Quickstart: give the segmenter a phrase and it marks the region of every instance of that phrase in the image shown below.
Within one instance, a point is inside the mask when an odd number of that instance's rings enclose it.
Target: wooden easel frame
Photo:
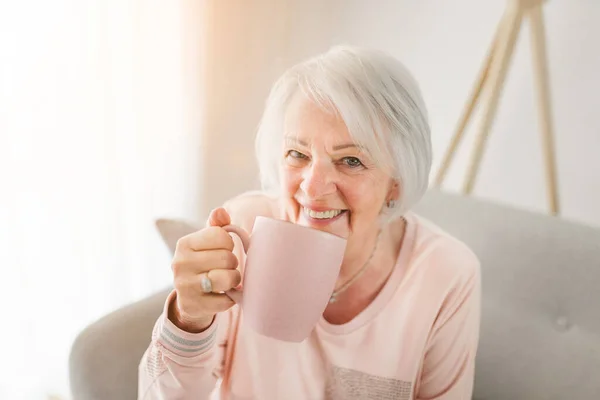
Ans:
[[[483,105],[483,114],[476,138],[463,188],[463,194],[471,194],[474,186],[488,135],[494,119],[515,44],[524,18],[529,18],[531,34],[533,70],[544,161],[547,196],[551,215],[559,214],[559,207],[555,161],[553,131],[551,114],[549,80],[547,65],[547,56],[542,8],[545,0],[508,0],[504,16],[499,24],[486,58],[483,64],[452,139],[443,159],[435,181],[436,186],[441,186],[477,103],[484,88],[488,91],[488,96]]]

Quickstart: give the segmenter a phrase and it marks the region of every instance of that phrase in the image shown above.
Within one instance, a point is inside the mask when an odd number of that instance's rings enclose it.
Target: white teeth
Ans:
[[[319,219],[330,219],[335,217],[340,214],[343,210],[331,210],[318,212],[304,207],[304,211],[312,218]]]

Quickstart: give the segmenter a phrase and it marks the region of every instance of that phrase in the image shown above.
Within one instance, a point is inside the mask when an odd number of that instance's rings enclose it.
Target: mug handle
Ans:
[[[221,227],[225,230],[230,233],[234,233],[241,239],[244,251],[247,255],[250,243],[250,235],[242,228],[232,224]],[[242,290],[232,289],[225,292],[225,294],[233,300],[236,304],[241,304],[243,298],[243,294]]]

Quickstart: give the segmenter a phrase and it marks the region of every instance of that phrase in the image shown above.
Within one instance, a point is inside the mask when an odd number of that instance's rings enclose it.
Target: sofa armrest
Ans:
[[[81,400],[116,400],[125,399],[129,400],[137,398],[138,366],[142,356],[150,343],[153,325],[162,311],[169,289],[156,294],[115,311],[92,324],[80,333],[74,342],[71,350],[69,362],[71,392],[74,399]]]

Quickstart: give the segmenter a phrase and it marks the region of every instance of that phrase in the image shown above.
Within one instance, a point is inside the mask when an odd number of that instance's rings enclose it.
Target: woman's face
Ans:
[[[352,240],[349,245],[361,247],[370,236],[377,233],[379,226],[379,215],[385,203],[395,196],[395,186],[389,174],[377,167],[366,151],[354,143],[343,121],[338,116],[325,112],[303,95],[297,95],[287,110],[284,127],[283,161],[281,173],[284,197],[284,205],[287,216],[292,222],[325,231]]]

